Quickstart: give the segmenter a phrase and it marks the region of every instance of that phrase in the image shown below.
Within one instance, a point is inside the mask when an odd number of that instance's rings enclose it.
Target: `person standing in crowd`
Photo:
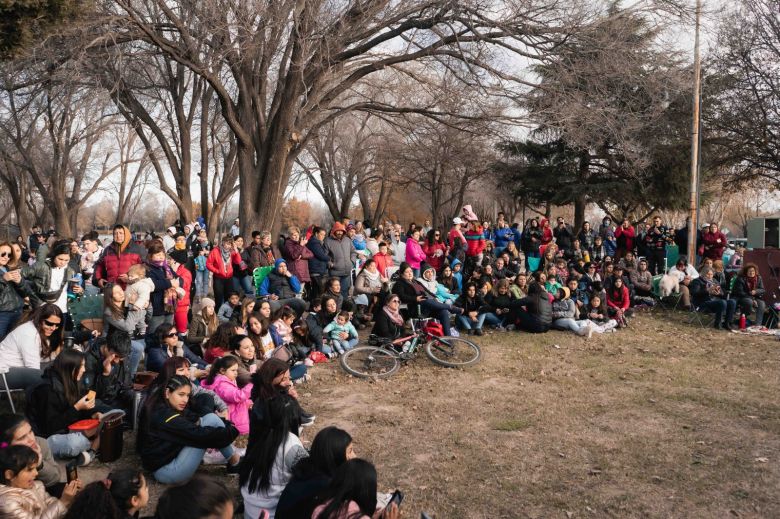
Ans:
[[[303,285],[310,283],[311,279],[309,271],[309,262],[314,256],[311,250],[307,247],[308,241],[305,237],[301,235],[300,229],[296,226],[292,226],[288,228],[288,236],[285,241],[281,253],[283,258],[287,263],[287,268],[291,274],[297,278],[299,282]]]
[[[212,281],[215,301],[218,308],[222,306],[227,296],[232,290],[232,283],[233,267],[232,263],[233,243],[233,238],[230,236],[222,236],[220,247],[215,247],[211,250],[206,263],[207,268],[212,274]]]
[[[172,226],[167,228],[166,233],[162,238],[163,247],[166,252],[170,250],[175,246],[175,240],[174,236],[177,232],[176,227]]]
[[[254,297],[254,291],[252,275],[250,267],[251,260],[249,254],[249,250],[244,248],[244,238],[240,235],[233,238],[234,250],[231,256],[231,260],[233,265],[233,289],[237,292],[243,292],[245,296]]]
[[[723,252],[727,245],[727,240],[725,234],[720,231],[717,223],[711,223],[708,232],[702,233],[702,239],[704,252],[703,257],[714,260],[722,260]]]
[[[557,217],[557,226],[553,230],[553,235],[555,239],[555,242],[559,249],[565,253],[571,250],[574,238],[574,233],[569,225],[565,223],[565,219],[562,217]]]
[[[660,216],[653,217],[653,224],[647,232],[645,236],[645,243],[647,250],[648,268],[652,275],[664,273],[666,254],[666,244],[670,241],[669,230],[662,224],[662,220]]]
[[[357,252],[351,240],[345,237],[346,229],[342,223],[336,222],[333,226],[330,234],[325,242],[325,246],[330,258],[329,269],[329,276],[338,278],[340,282],[340,289],[342,297],[346,299],[349,295],[349,291],[352,284],[351,273],[357,258]]]
[[[70,241],[62,240],[55,243],[46,260],[37,262],[31,267],[22,268],[22,276],[25,280],[25,284],[31,305],[35,308],[45,303],[52,303],[57,305],[63,313],[67,313],[67,295],[69,290],[78,295],[84,291],[81,286],[72,282],[75,272],[68,267],[70,260]]]
[[[188,317],[190,306],[190,291],[192,284],[192,279],[190,271],[186,268],[187,256],[187,251],[176,249],[169,254],[168,263],[171,270],[181,281],[180,287],[183,291],[183,296],[179,297],[176,303],[176,308],[174,312],[174,323],[179,334],[184,337],[187,333],[188,327]]]
[[[628,218],[624,218],[621,224],[621,226],[616,229],[614,235],[615,235],[617,247],[616,252],[616,259],[621,259],[625,256],[627,252],[633,252],[635,243],[635,231]]]
[[[113,242],[107,246],[103,253],[94,265],[93,283],[102,289],[109,283],[118,283],[124,290],[128,281],[127,272],[132,265],[143,263],[146,257],[146,251],[132,240],[132,234],[127,227],[120,225],[115,225],[113,229]]]
[[[415,228],[411,232],[407,237],[406,246],[406,263],[410,265],[414,272],[415,277],[419,277],[420,273],[420,264],[426,259],[426,255],[419,243],[420,237],[420,230]]]
[[[11,264],[13,253],[13,249],[10,243],[3,241],[0,245],[0,341],[3,340],[21,316],[23,304],[23,300],[26,295],[23,290],[21,272],[20,268]]]
[[[441,236],[441,232],[437,229],[430,229],[427,234],[424,245],[423,250],[426,256],[426,261],[434,268],[437,273],[440,273],[445,263],[445,261],[449,251]]]
[[[84,287],[86,295],[95,295],[99,293],[100,289],[95,283],[93,276],[96,263],[103,253],[103,248],[100,243],[99,238],[97,233],[93,231],[86,234],[82,237],[82,251],[80,268],[84,278]]]
[[[231,225],[230,235],[234,238],[240,235],[241,231],[240,230],[240,220],[241,219],[237,218],[234,221],[232,227]]]
[[[310,283],[309,298],[312,301],[318,299],[324,291],[324,285],[328,275],[328,265],[330,260],[324,242],[327,232],[324,228],[314,226],[311,237],[306,244],[307,249],[311,252],[311,256],[308,260],[308,269],[311,281]]]
[[[178,290],[181,290],[181,280],[173,271],[167,263],[166,254],[160,241],[154,240],[148,245],[148,258],[146,262],[147,276],[154,284],[155,288],[150,297],[150,304],[153,313],[148,321],[147,333],[152,334],[161,323],[173,323],[178,300],[183,294]]]

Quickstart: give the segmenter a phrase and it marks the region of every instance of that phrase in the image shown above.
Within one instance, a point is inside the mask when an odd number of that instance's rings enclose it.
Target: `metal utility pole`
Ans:
[[[690,222],[688,232],[688,245],[686,253],[690,264],[695,263],[696,251],[696,240],[698,225],[697,215],[699,162],[700,104],[701,65],[700,56],[700,29],[701,7],[702,0],[696,0],[696,8],[694,62],[693,117],[692,126],[691,149],[691,173],[690,196]]]

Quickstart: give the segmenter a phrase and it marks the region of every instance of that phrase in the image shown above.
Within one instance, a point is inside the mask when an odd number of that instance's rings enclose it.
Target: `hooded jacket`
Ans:
[[[355,261],[357,257],[357,253],[352,240],[344,235],[339,239],[334,236],[337,231],[346,231],[345,227],[340,222],[336,222],[331,230],[331,233],[325,241],[325,247],[330,257],[329,275],[333,276],[342,277],[350,275]]]
[[[132,241],[132,235],[129,228],[124,227],[125,241],[121,244],[113,242],[105,248],[103,254],[95,263],[93,276],[96,284],[101,279],[111,282],[117,282],[117,278],[121,275],[126,274],[132,265],[143,263],[146,257],[146,250]],[[125,288],[125,284],[120,282],[123,289]]]
[[[223,375],[219,374],[210,385],[205,380],[201,382],[201,386],[214,392],[228,405],[229,416],[231,420],[240,434],[249,434],[249,405],[251,392],[253,387],[252,383],[247,384],[243,388],[239,388],[236,381],[232,381]]]
[[[259,295],[264,296],[271,295],[275,295],[282,299],[288,299],[296,297],[302,290],[301,283],[294,274],[289,277],[279,274],[279,267],[282,263],[287,264],[285,260],[281,259],[277,259],[274,266],[274,270],[266,276],[259,288]]]

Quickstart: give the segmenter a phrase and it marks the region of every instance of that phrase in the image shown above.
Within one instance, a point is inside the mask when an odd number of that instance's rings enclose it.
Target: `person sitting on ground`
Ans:
[[[36,519],[40,518],[51,519],[61,519],[64,515],[80,489],[82,484],[80,480],[75,480],[67,484],[60,499],[55,498],[47,493],[42,483],[36,480],[37,475],[38,455],[32,448],[24,445],[13,445],[0,449],[0,516],[5,518]]]
[[[158,501],[155,519],[199,519],[232,518],[234,514],[234,505],[231,491],[222,482],[210,477],[196,475],[184,484],[167,488]]]
[[[548,294],[544,289],[543,284],[539,279],[534,283],[529,285],[528,296],[517,301],[518,306],[525,307],[525,310],[518,310],[516,324],[517,328],[533,333],[543,333],[548,331],[552,324],[552,308]]]
[[[259,517],[263,510],[269,512],[269,517],[274,517],[277,505],[282,492],[292,476],[292,468],[303,458],[309,456],[298,436],[301,423],[300,407],[290,395],[283,395],[266,401],[262,417],[267,431],[247,452],[239,470],[239,484],[244,502],[244,517]]]
[[[254,308],[256,304],[256,301],[254,297],[245,297],[241,303],[240,309],[236,309],[232,314],[230,320],[234,325],[245,329],[248,323],[249,316],[254,312]]]
[[[519,272],[515,278],[513,283],[510,285],[509,290],[512,295],[515,299],[521,299],[527,295],[528,285],[528,277],[525,272]]]
[[[250,317],[248,321],[247,334],[255,349],[255,354],[260,364],[269,357],[276,346],[274,339],[270,332],[271,325],[270,320],[259,313],[255,312]]]
[[[220,323],[229,323],[234,312],[235,311],[240,308],[240,296],[237,292],[233,291],[228,294],[227,299],[218,310],[217,317]]]
[[[346,518],[369,519],[373,518],[382,519],[397,519],[400,515],[397,503],[392,503],[382,510],[377,510],[377,477],[376,470],[370,462],[356,458],[346,461],[337,468],[328,487],[318,500],[319,505],[315,509],[312,515],[312,519],[341,519]]]
[[[463,294],[456,300],[454,304],[463,310],[462,315],[457,315],[457,323],[461,329],[467,331],[469,335],[483,336],[483,325],[487,314],[484,310],[486,306],[484,299],[478,293],[476,285],[471,282],[466,284]]]
[[[209,389],[219,396],[222,400],[228,404],[228,417],[240,434],[249,434],[249,411],[253,405],[250,398],[252,387],[251,381],[241,389],[237,384],[239,360],[234,355],[226,355],[216,360],[210,369],[209,375],[205,378],[201,384],[205,389]]]
[[[652,301],[653,294],[652,289],[653,276],[648,269],[648,263],[646,259],[643,258],[639,261],[637,269],[630,272],[630,279],[635,291],[635,298],[641,298],[644,304],[650,304],[647,300]]]
[[[202,357],[204,353],[203,348],[209,337],[215,333],[219,323],[215,311],[215,303],[213,299],[207,297],[203,297],[200,302],[201,308],[200,312],[194,317],[188,331],[186,342],[191,351],[195,354]]]
[[[198,382],[208,376],[209,371],[200,369],[195,366],[191,366],[188,360],[183,357],[173,357],[166,360],[160,373],[144,391],[144,401],[152,395],[166,386],[170,378],[176,375],[187,377],[193,383],[188,406],[193,412],[201,416],[211,413],[227,416],[228,408],[226,403],[214,392],[199,385]]]
[[[258,292],[260,296],[269,296],[271,303],[271,308],[275,311],[286,305],[294,309],[297,315],[302,315],[306,310],[306,302],[298,297],[302,290],[301,284],[297,278],[288,271],[286,261],[282,259],[277,259],[274,265],[274,270],[268,274],[259,288]]]
[[[85,354],[85,370],[82,380],[82,384],[86,389],[95,391],[97,399],[107,406],[114,409],[122,409],[128,412],[132,409],[133,395],[133,381],[127,359],[131,353],[131,343],[129,334],[120,330],[115,330],[105,338],[99,338]]]
[[[70,432],[69,426],[81,420],[90,419],[99,419],[102,411],[108,410],[98,402],[93,394],[87,392],[81,383],[85,361],[84,354],[74,349],[67,349],[60,354],[50,367],[44,371],[42,382],[31,390],[26,413],[36,435],[46,438],[54,458],[67,459],[77,458],[76,462],[80,465],[85,465],[91,462],[99,442],[99,436],[88,438],[83,432]]]
[[[709,267],[704,267],[700,273],[700,276],[691,283],[690,288],[692,302],[697,311],[714,313],[715,317],[713,325],[715,329],[724,329],[730,332],[733,323],[737,305],[736,299],[725,299],[723,290],[721,286],[714,278],[714,271]],[[725,312],[725,322],[722,320]]]
[[[141,458],[144,469],[152,472],[157,481],[164,484],[182,483],[193,476],[202,461],[207,449],[212,448],[218,449],[228,461],[227,468],[228,473],[234,473],[238,471],[239,455],[232,449],[232,443],[239,434],[234,425],[226,419],[226,415],[221,417],[211,413],[201,417],[188,409],[192,386],[188,377],[176,375],[168,380],[166,384],[148,398],[141,411],[139,431],[136,446]]]
[[[485,317],[484,322],[489,326],[493,326],[502,331],[507,326],[514,328],[514,324],[517,317],[517,310],[521,307],[513,297],[509,289],[510,283],[508,279],[501,279],[496,283],[491,292],[486,295],[484,299],[485,306],[483,309]]]
[[[308,426],[314,423],[316,416],[305,412],[298,403],[298,394],[292,382],[290,365],[286,362],[277,358],[270,358],[264,362],[252,379],[253,389],[251,397],[253,405],[250,415],[250,429],[247,450],[251,450],[258,441],[269,432],[268,423],[264,417],[267,402],[277,397],[292,397],[299,409],[302,426]]]
[[[186,357],[189,362],[201,369],[205,368],[208,363],[196,355],[185,345],[180,340],[177,332],[173,324],[167,323],[163,323],[157,329],[155,333],[156,337],[156,345],[149,347],[147,351],[146,366],[147,370],[158,372],[160,371],[166,359],[176,356],[181,356]]]
[[[95,481],[87,485],[75,498],[64,519],[82,519],[92,517],[107,519],[130,519],[136,517],[138,512],[149,504],[149,489],[145,478],[142,472],[134,468],[113,470],[105,479]]]
[[[239,388],[244,388],[247,384],[251,383],[251,377],[263,363],[257,360],[255,345],[247,335],[237,334],[230,338],[229,345],[229,355],[235,357],[238,362],[237,368],[238,372],[236,382]]]
[[[452,269],[449,265],[445,264],[441,272],[441,274],[438,278],[438,282],[448,290],[448,292],[458,297],[461,293],[459,284],[456,278],[454,277]]]
[[[38,462],[36,467],[37,473],[36,479],[42,482],[47,492],[55,497],[61,497],[64,487],[64,474],[63,467],[54,460],[46,439],[35,435],[30,422],[23,416],[19,414],[1,414],[0,419],[0,445],[5,444],[6,446],[23,445],[31,448],[38,456]]]
[[[273,322],[271,326],[270,331],[276,346],[292,342],[292,326],[296,318],[296,312],[291,308],[286,306],[279,309],[273,316]]]
[[[594,331],[590,325],[590,321],[586,319],[578,320],[577,318],[578,314],[575,302],[570,297],[570,292],[568,287],[561,287],[558,292],[555,299],[552,304],[552,315],[553,319],[551,327],[556,330],[571,331],[580,336],[591,337]]]
[[[323,334],[329,339],[330,344],[337,355],[342,355],[347,351],[355,347],[359,341],[359,337],[357,331],[349,321],[349,313],[345,311],[341,311],[332,322],[326,325],[323,330]]]
[[[632,310],[630,310],[630,297],[628,288],[623,283],[623,277],[618,277],[614,279],[611,288],[607,290],[607,303],[609,315],[613,317],[617,322],[619,327],[628,327],[628,322],[627,318],[632,315]]]
[[[216,331],[208,339],[204,345],[204,358],[206,363],[211,364],[217,359],[227,354],[231,337],[236,334],[236,327],[233,323],[227,322],[219,324]]]
[[[337,468],[346,462],[356,457],[354,450],[352,437],[345,431],[336,427],[330,426],[319,431],[312,442],[308,457],[302,459],[292,467],[292,477],[280,496],[276,510],[275,519],[285,519],[310,518],[317,504],[316,497],[327,489]]]
[[[603,299],[598,295],[593,295],[590,299],[589,303],[586,306],[586,312],[587,318],[598,325],[604,326],[608,330],[612,330],[617,327],[617,321],[613,319],[610,319],[608,312],[603,302]]]
[[[766,304],[764,300],[765,290],[763,281],[761,277],[758,273],[758,267],[752,263],[747,263],[743,267],[735,279],[732,292],[732,296],[736,301],[741,312],[747,316],[750,316],[755,308],[755,324],[759,326],[763,326],[763,319],[766,308]]]
[[[683,309],[687,310],[691,308],[691,303],[689,287],[690,283],[700,276],[693,266],[688,264],[685,257],[683,255],[677,260],[676,265],[669,270],[668,275],[677,277],[679,281],[679,292]]]

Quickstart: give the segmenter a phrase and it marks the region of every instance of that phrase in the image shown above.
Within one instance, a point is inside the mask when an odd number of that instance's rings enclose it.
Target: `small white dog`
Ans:
[[[678,277],[673,275],[665,274],[661,279],[659,285],[661,297],[667,297],[675,293],[679,293],[679,287],[680,281]]]

